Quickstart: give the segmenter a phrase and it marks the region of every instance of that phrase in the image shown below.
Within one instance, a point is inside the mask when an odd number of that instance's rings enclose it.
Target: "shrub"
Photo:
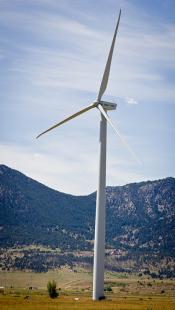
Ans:
[[[56,288],[56,283],[53,279],[53,281],[50,281],[47,283],[47,287],[48,293],[51,299],[52,298],[56,298],[58,295]]]
[[[108,286],[104,288],[104,291],[108,292],[112,292],[112,290],[111,286]]]

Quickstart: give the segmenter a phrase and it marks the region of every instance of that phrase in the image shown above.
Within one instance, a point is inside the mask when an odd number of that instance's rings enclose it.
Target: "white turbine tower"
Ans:
[[[118,19],[113,38],[107,61],[104,72],[100,88],[98,95],[97,100],[90,105],[65,119],[46,130],[37,136],[37,138],[46,133],[59,126],[84,113],[94,108],[98,108],[100,112],[101,116],[100,129],[100,148],[99,171],[99,177],[97,193],[96,206],[95,234],[94,251],[94,258],[93,281],[93,300],[98,300],[104,298],[104,269],[105,247],[105,205],[106,199],[105,195],[106,179],[106,147],[107,125],[107,121],[109,124],[117,134],[121,141],[127,148],[135,159],[138,161],[137,157],[120,134],[118,130],[113,124],[107,114],[107,110],[115,110],[117,105],[114,103],[103,101],[101,99],[107,87],[111,64],[115,42],[121,15],[121,10],[120,10]]]

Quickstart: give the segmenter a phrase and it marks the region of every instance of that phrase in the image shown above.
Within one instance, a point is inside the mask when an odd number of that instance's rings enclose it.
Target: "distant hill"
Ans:
[[[5,248],[20,245],[40,244],[45,246],[58,247],[62,250],[89,250],[93,249],[94,228],[95,216],[95,205],[96,193],[86,196],[75,196],[66,194],[47,187],[17,171],[0,164],[0,241],[1,247]],[[112,187],[106,187],[107,198],[106,235],[106,247],[126,251],[130,255],[140,254],[145,255],[151,253],[157,255],[161,255],[173,257],[175,252],[175,178],[170,177],[165,179],[160,180],[129,184],[124,186]]]
[[[89,243],[84,240],[89,239],[93,239],[93,233],[94,222],[95,206],[95,195],[85,196],[74,196],[62,193],[49,188],[17,171],[3,165],[0,165],[0,241],[1,247],[7,247],[15,245],[30,244],[34,243],[59,247],[62,249],[75,249],[79,248],[83,249],[89,247]]]

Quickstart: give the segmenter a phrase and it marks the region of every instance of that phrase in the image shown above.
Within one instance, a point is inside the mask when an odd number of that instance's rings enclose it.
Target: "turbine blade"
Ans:
[[[110,50],[107,61],[104,72],[100,88],[98,96],[98,101],[100,101],[106,89],[108,82],[108,81],[110,70],[112,59],[114,47],[117,33],[120,20],[121,12],[121,8],[119,14],[119,15],[116,27],[113,38]]]
[[[86,112],[95,107],[94,105],[91,105],[77,112],[70,116],[58,123],[54,125],[48,129],[38,135],[36,138],[38,138],[44,134],[50,131],[63,124],[80,115]]]
[[[121,135],[119,131],[114,125],[105,111],[101,105],[100,104],[97,106],[100,111],[104,117],[105,117],[107,121],[116,133],[120,139],[120,140],[122,143],[128,150],[132,156],[137,162],[138,163],[141,165],[142,164],[140,160],[137,157],[135,153],[128,144],[125,140],[123,136]]]

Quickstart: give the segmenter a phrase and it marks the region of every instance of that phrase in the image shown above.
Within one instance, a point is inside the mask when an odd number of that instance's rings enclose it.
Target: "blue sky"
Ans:
[[[107,185],[121,185],[132,182],[157,179],[175,175],[174,153],[175,129],[174,123],[175,107],[175,22],[174,18],[175,0],[158,0],[152,1],[126,0],[87,0],[0,0],[0,63],[1,67],[0,84],[0,162],[18,170],[43,183],[58,190],[74,194],[88,194],[97,188],[98,170],[99,112],[95,110],[90,111],[74,120],[37,140],[35,138],[40,132],[72,113],[86,106],[96,99],[119,10],[123,9],[116,44],[108,87],[104,99],[114,101],[118,104],[117,110],[109,113],[112,120],[118,126],[130,145],[142,162],[141,166],[134,162],[127,150],[123,147],[111,128],[108,128]]]

